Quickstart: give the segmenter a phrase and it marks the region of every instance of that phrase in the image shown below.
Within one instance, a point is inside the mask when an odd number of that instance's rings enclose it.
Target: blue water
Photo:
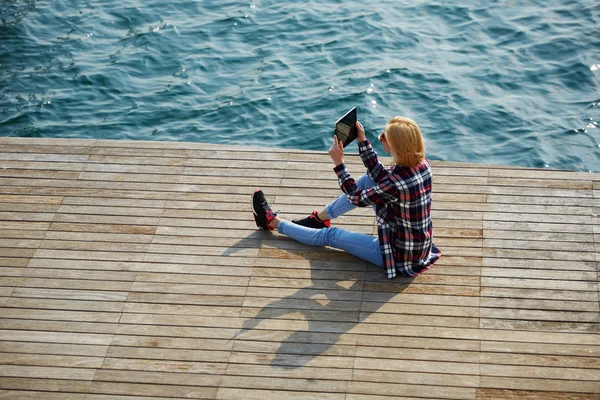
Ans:
[[[371,0],[367,2],[324,0],[315,1],[251,0],[243,1],[71,0],[0,0],[0,136],[70,137],[204,142],[322,150],[328,149],[335,119],[353,106],[358,106],[359,118],[373,139],[392,115],[403,115],[416,119],[425,134],[428,158],[446,160],[553,168],[600,172],[600,41],[600,9],[597,0],[492,1],[474,0],[458,6],[453,1]]]

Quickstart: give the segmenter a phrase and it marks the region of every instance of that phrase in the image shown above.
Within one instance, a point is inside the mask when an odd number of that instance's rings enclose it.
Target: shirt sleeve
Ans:
[[[397,187],[393,182],[386,178],[381,180],[376,186],[365,189],[359,189],[354,179],[351,176],[344,163],[333,168],[338,177],[338,182],[342,190],[347,196],[350,202],[355,205],[360,207],[364,207],[376,204],[385,204],[391,201],[398,200],[400,193]]]
[[[368,140],[358,143],[359,153],[364,165],[367,169],[367,173],[370,178],[375,182],[379,182],[388,176],[389,172],[379,160],[377,154]]]

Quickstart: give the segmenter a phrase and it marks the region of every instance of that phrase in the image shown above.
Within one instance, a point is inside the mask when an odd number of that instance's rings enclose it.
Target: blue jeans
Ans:
[[[315,246],[328,246],[343,250],[359,258],[381,267],[383,267],[383,262],[378,237],[349,231],[335,227],[323,229],[313,229],[298,225],[288,221],[282,220],[279,225],[278,232],[287,236],[304,244]],[[344,193],[337,199],[325,207],[326,212],[330,219],[336,218],[352,210],[357,207],[350,202]],[[365,189],[377,185],[370,177],[364,175],[357,182],[357,186],[361,189]]]

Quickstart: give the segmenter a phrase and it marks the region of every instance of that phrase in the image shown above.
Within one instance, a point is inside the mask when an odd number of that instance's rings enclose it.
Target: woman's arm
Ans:
[[[379,162],[377,154],[372,147],[370,143],[366,138],[364,128],[360,122],[356,122],[357,132],[357,137],[359,153],[364,164],[367,169],[368,176],[375,182],[379,182],[385,178],[389,173],[385,168],[382,163]]]
[[[341,188],[348,196],[349,200],[354,204],[358,206],[368,206],[374,204],[384,204],[390,201],[397,199],[399,195],[399,191],[395,184],[388,179],[383,178],[379,181],[377,186],[362,190],[358,188],[355,181],[350,175],[344,163],[343,157],[344,151],[342,142],[337,140],[335,134],[333,144],[329,150],[330,156],[336,166],[334,170],[338,176],[338,181]],[[359,145],[366,143],[369,148],[368,142],[364,136],[364,129],[362,140]]]
[[[364,207],[376,204],[385,204],[391,201],[395,201],[399,198],[401,194],[396,185],[387,177],[379,181],[377,185],[366,189],[359,189],[355,181],[352,177],[344,164],[339,164],[334,170],[338,176],[338,182],[343,192],[347,194],[349,201],[353,204],[360,207]]]

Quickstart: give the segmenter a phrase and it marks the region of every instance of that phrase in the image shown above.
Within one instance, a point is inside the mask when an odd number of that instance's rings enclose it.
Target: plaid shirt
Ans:
[[[398,273],[405,277],[412,277],[429,269],[441,255],[440,250],[433,245],[432,222],[430,217],[432,176],[429,164],[426,159],[414,168],[397,166],[386,169],[378,160],[377,155],[368,140],[359,144],[359,151],[368,175],[378,185],[364,190],[359,189],[343,163],[333,168],[337,174],[340,186],[353,204],[362,207],[375,205],[379,242],[388,278],[394,278]]]

